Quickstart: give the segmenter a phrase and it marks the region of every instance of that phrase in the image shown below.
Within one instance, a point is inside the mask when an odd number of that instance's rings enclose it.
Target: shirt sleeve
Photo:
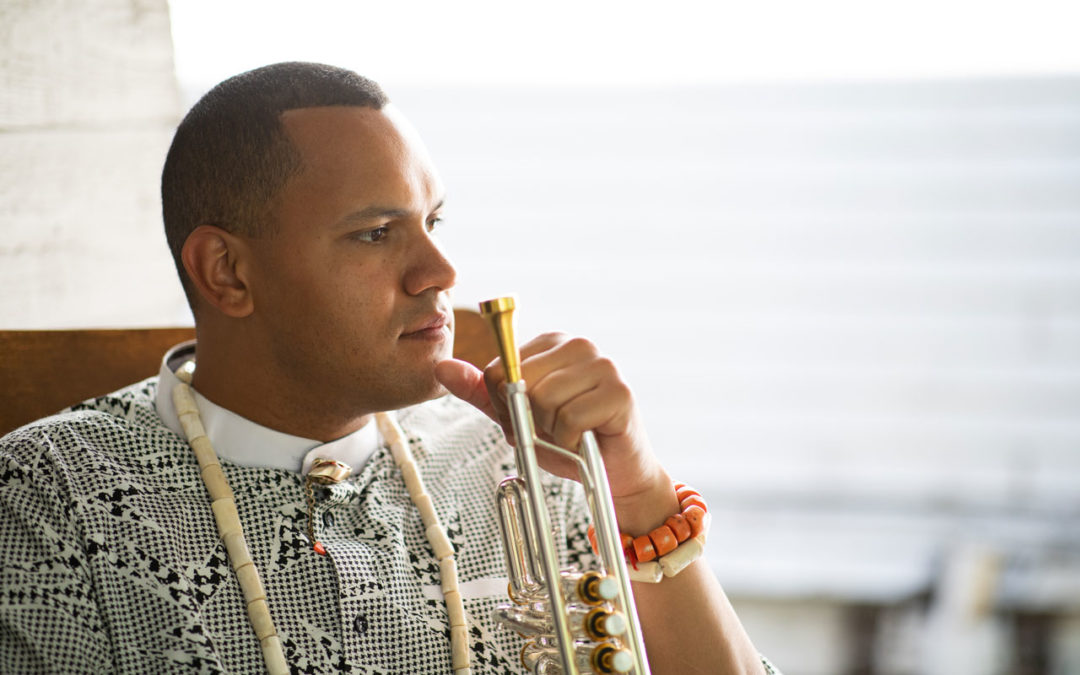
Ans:
[[[58,496],[55,466],[46,449],[29,439],[11,441],[9,436],[0,447],[0,609],[0,673],[100,672],[111,668],[107,632],[100,619],[84,542],[79,534],[75,507]],[[15,455],[32,458],[32,462],[18,460]]]

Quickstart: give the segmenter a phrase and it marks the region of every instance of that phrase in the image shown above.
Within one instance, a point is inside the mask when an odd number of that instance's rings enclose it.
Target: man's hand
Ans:
[[[631,392],[609,359],[604,358],[589,341],[557,334],[545,334],[526,344],[521,351],[523,377],[527,383],[537,434],[564,447],[575,449],[583,432],[591,429],[595,433],[605,460],[620,532],[643,536],[680,509],[670,479],[651,450]],[[653,673],[657,675],[696,673],[762,674],[760,659],[706,561],[700,558],[676,576],[657,584],[635,584],[634,593]],[[468,402],[498,422],[513,443],[504,395],[505,374],[499,359],[488,365],[482,372],[464,361],[447,360],[436,364],[435,376],[451,393]],[[571,478],[578,478],[572,462],[558,461],[548,453],[537,452],[539,460],[546,470]]]
[[[583,432],[593,430],[603,455],[621,529],[636,534],[647,532],[678,509],[670,479],[652,451],[630,390],[611,361],[600,354],[591,341],[548,332],[521,347],[521,364],[538,435],[565,448],[576,450]],[[514,442],[505,397],[505,373],[500,359],[496,359],[482,371],[463,361],[447,360],[436,365],[435,376],[451,393],[476,407],[501,425],[510,442]],[[578,479],[576,466],[568,460],[540,451],[537,458],[545,470],[564,477]]]

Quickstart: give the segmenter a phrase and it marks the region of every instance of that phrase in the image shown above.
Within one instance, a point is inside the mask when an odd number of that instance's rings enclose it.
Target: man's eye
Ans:
[[[433,230],[442,225],[444,221],[443,217],[439,216],[440,217],[434,217],[429,220],[427,228],[429,232]]]
[[[386,237],[389,231],[388,227],[383,226],[355,233],[352,237],[358,240],[371,243],[374,243],[379,241]]]

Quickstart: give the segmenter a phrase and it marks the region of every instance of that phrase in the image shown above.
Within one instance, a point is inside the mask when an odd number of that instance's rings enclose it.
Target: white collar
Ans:
[[[379,445],[379,437],[374,423],[370,422],[351,434],[326,443],[287,434],[260,425],[214,403],[192,389],[203,425],[214,449],[220,458],[241,466],[275,468],[306,473],[315,458],[333,459],[349,464],[355,475]],[[189,341],[175,346],[166,352],[162,362],[155,404],[159,416],[167,427],[182,437],[184,436],[172,398],[172,389],[180,381],[174,373],[174,369],[195,356],[195,341]]]

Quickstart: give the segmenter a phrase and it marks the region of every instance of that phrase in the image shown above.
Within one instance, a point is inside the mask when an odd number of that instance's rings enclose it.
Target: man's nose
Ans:
[[[425,233],[411,256],[412,261],[405,276],[405,291],[411,295],[418,295],[430,289],[442,291],[451,289],[456,282],[456,270],[446,254],[437,238],[430,233]]]

